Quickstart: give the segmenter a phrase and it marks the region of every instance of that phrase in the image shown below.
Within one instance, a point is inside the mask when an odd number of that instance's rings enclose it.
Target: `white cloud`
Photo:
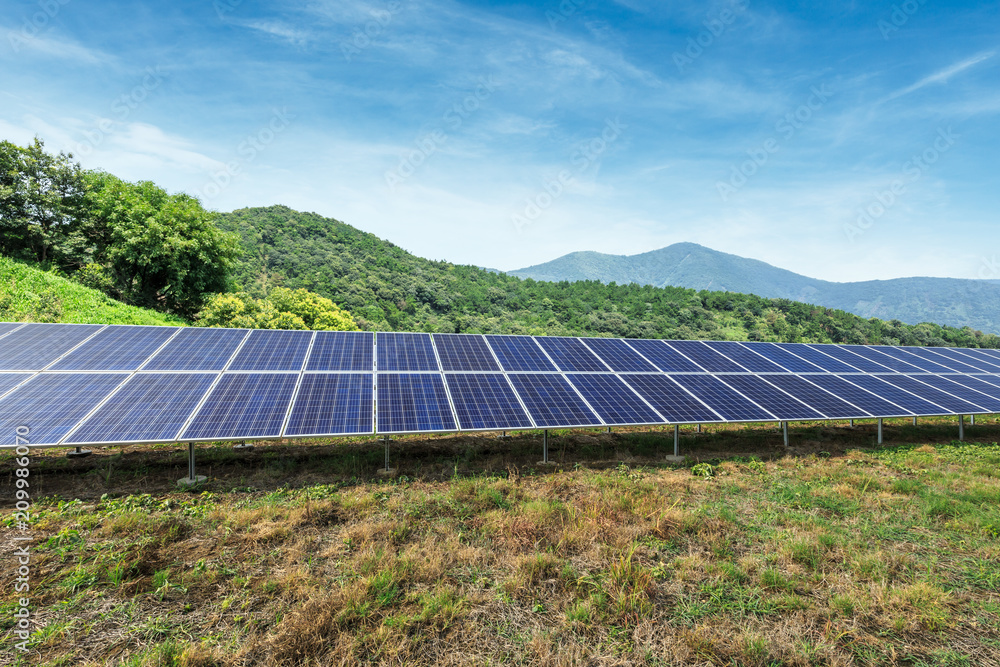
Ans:
[[[882,102],[890,101],[909,94],[929,85],[939,83],[945,83],[953,76],[993,57],[996,52],[990,51],[981,53],[935,72],[911,85],[896,91],[892,93],[882,100]]]

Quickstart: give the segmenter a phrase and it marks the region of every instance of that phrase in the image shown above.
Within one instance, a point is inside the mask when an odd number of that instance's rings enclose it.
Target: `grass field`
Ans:
[[[685,429],[682,467],[663,462],[673,445],[669,431],[563,432],[550,439],[552,467],[539,466],[541,439],[535,432],[508,439],[461,436],[406,438],[392,444],[396,477],[377,478],[384,451],[374,440],[259,445],[247,454],[222,445],[198,448],[199,471],[211,478],[202,490],[177,491],[172,483],[186,474],[185,452],[177,446],[98,450],[88,459],[67,460],[59,450],[34,453],[31,463],[33,552],[31,597],[37,623],[32,654],[20,659],[10,646],[15,580],[12,456],[1,456],[5,543],[0,568],[4,664],[59,665],[703,665],[827,665],[1000,666],[1000,423],[991,418],[968,430],[969,442],[956,442],[955,420],[890,421],[885,448],[874,447],[874,426],[793,426],[793,448],[786,451],[774,425],[709,427],[700,435]]]

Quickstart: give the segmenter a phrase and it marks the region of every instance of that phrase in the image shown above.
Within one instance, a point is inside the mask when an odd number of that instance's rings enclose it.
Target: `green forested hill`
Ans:
[[[604,284],[599,281],[557,282],[526,280],[481,269],[419,258],[388,242],[343,223],[311,213],[301,213],[282,206],[239,210],[219,215],[218,226],[241,236],[243,252],[232,276],[239,287],[255,293],[276,285],[308,289],[330,298],[354,315],[361,329],[394,330],[678,338],[981,346],[1000,347],[1000,338],[975,331],[927,324],[914,325],[865,319],[849,313],[782,299],[769,299],[745,294],[632,284]]]

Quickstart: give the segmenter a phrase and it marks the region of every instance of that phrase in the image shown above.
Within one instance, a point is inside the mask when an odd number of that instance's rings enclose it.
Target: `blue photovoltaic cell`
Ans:
[[[784,369],[796,373],[816,373],[825,372],[825,369],[797,356],[780,344],[753,342],[743,343],[743,345],[780,366]]]
[[[706,342],[705,344],[751,372],[758,373],[784,373],[788,371],[757,354],[750,349],[737,342]]]
[[[948,411],[957,414],[984,413],[988,411],[981,406],[959,398],[921,382],[924,375],[892,375],[881,378],[890,383],[944,408]]]
[[[350,434],[370,434],[374,432],[373,421],[374,404],[373,373],[309,373],[304,375],[291,411],[285,436],[328,436]]]
[[[276,437],[280,436],[284,421],[299,375],[294,373],[234,373],[223,375],[181,437],[185,440],[236,439]]]
[[[1000,387],[1000,376],[991,374],[978,374],[974,376],[970,376],[982,382],[993,385],[993,386]]]
[[[585,340],[586,345],[602,359],[614,372],[657,372],[657,368],[648,362],[638,353],[622,340],[606,338],[594,338]]]
[[[56,444],[103,399],[128,378],[128,374],[46,374],[35,377],[0,400],[0,445],[16,445],[17,428],[27,427],[28,433],[24,437],[33,445],[49,445]]]
[[[0,396],[12,389],[20,383],[33,375],[29,373],[2,373],[0,376]]]
[[[909,353],[931,362],[938,364],[947,369],[946,373],[976,373],[1000,371],[1000,366],[991,366],[984,362],[978,362],[967,356],[938,352],[947,348],[929,349],[912,347],[903,349]]]
[[[178,330],[172,327],[142,327],[120,325],[107,327],[58,362],[51,366],[51,370],[84,371],[129,371],[137,369]]]
[[[858,372],[858,369],[835,359],[806,344],[800,343],[784,343],[778,344],[781,348],[798,356],[830,373],[853,373]]]
[[[986,394],[992,398],[1000,400],[1000,379],[995,376],[991,376],[977,375],[973,376],[955,375],[948,375],[947,379]]]
[[[913,412],[903,407],[890,402],[873,393],[851,383],[846,380],[867,376],[809,375],[808,381],[819,386],[840,398],[860,408],[871,415],[887,417],[913,415]]]
[[[293,371],[297,372],[301,370],[313,335],[312,331],[286,330],[253,330],[227,369],[231,371]]]
[[[661,340],[638,339],[636,340],[627,340],[626,343],[655,365],[662,371],[680,373],[689,372],[704,373],[704,369],[685,357]]]
[[[439,371],[438,365],[431,342],[430,334],[400,333],[377,333],[376,343],[379,371]]]
[[[886,365],[875,362],[865,357],[847,350],[844,346],[829,344],[811,344],[810,346],[853,367],[849,372],[855,372],[859,370],[868,373],[888,373],[892,371]]]
[[[713,376],[707,375],[674,375],[670,377],[686,388],[703,402],[728,421],[775,421],[776,417],[763,409],[755,405],[749,400]]]
[[[873,349],[920,369],[916,371],[909,371],[901,368],[899,372],[913,372],[946,373],[954,371],[946,366],[942,365],[932,358],[912,352],[911,349],[887,346],[872,346]]]
[[[783,421],[790,420],[808,420],[825,419],[824,415],[765,381],[760,377],[749,375],[727,375],[718,379],[751,399],[779,419]]]
[[[505,371],[557,371],[555,367],[536,343],[534,338],[530,336],[487,335],[486,339],[499,360]]]
[[[318,331],[313,343],[306,369],[308,371],[373,371],[374,334],[369,332]]]
[[[581,341],[575,338],[559,337],[539,337],[535,340],[543,347],[559,368],[564,371],[583,372],[605,372],[609,370],[594,353],[589,350]]]
[[[637,425],[665,423],[663,419],[615,375],[607,374],[577,374],[567,376],[571,382],[584,397],[588,403],[607,425]]]
[[[920,373],[924,371],[906,360],[900,359],[898,355],[891,355],[878,350],[871,346],[857,345],[840,345],[840,349],[852,352],[868,360],[884,367],[880,370],[873,369],[869,372],[884,373],[888,369],[897,373]]]
[[[0,370],[42,370],[88,337],[101,329],[103,325],[28,324],[0,339]]]
[[[532,424],[504,375],[496,374],[446,374],[446,379],[458,418],[459,426],[462,430],[502,430],[520,428],[531,428]]]
[[[248,330],[239,330],[215,328],[185,327],[164,346],[148,363],[143,366],[141,370],[176,371],[222,371],[237,348],[247,334]]]
[[[17,328],[23,324],[16,322],[0,322],[0,337],[7,333]]]
[[[453,431],[457,429],[442,379],[439,374],[412,374],[378,373],[377,390],[377,433],[391,433]]]
[[[991,373],[1000,373],[1000,357],[996,357],[992,355],[988,354],[986,350],[963,348],[959,349],[941,348],[936,348],[935,352],[952,356],[956,359],[979,366],[983,366],[985,371]]]
[[[993,413],[1000,413],[1000,397],[994,397],[998,389],[987,383],[976,380],[967,376],[956,375],[944,376],[928,374],[917,376],[920,381],[942,391],[979,406]]]
[[[664,375],[624,375],[620,377],[641,395],[670,423],[701,423],[722,421],[719,416],[713,412],[700,401]]]
[[[75,431],[67,439],[64,444],[149,442],[168,442],[174,440],[216,378],[215,373],[172,373],[163,375],[141,374],[134,376]]]
[[[434,341],[443,371],[497,371],[501,370],[483,336],[466,334],[433,334]]]
[[[700,341],[667,341],[668,345],[679,351],[705,369],[711,372],[747,372],[744,368],[735,362],[729,359]]]
[[[518,394],[539,428],[551,428],[585,426],[596,426],[602,423],[589,409],[563,376],[552,374],[517,374],[509,376]]]
[[[894,385],[883,381],[880,377],[868,375],[851,375],[844,377],[850,382],[877,395],[881,398],[899,406],[913,414],[920,415],[939,415],[950,413],[948,409],[925,400]],[[882,412],[872,413],[880,417],[892,416]],[[882,378],[890,378],[895,376],[885,374]]]
[[[821,412],[828,417],[832,419],[865,418],[872,416],[861,408],[852,405],[801,377],[794,375],[769,375],[765,379],[770,383],[776,386]]]

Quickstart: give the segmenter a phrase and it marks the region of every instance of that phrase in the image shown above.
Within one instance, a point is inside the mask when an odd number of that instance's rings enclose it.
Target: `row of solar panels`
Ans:
[[[974,349],[870,347],[786,344],[422,334],[276,331],[74,325],[0,324],[0,444],[13,445],[16,429],[26,426],[33,445],[70,445],[433,432],[691,423],[813,420],[1000,412],[1000,353]]]

